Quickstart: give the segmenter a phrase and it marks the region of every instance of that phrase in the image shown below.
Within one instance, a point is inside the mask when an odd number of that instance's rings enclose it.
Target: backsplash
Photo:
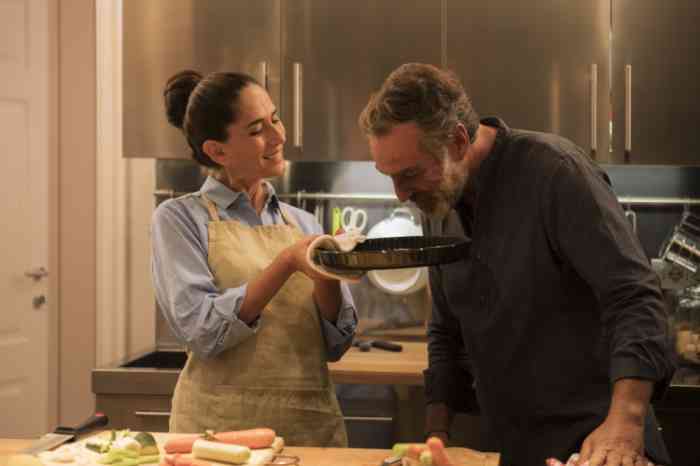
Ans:
[[[326,232],[331,231],[332,208],[356,207],[367,211],[367,225],[365,233],[376,224],[389,216],[400,203],[391,199],[393,192],[391,180],[377,172],[371,162],[291,162],[286,173],[282,178],[272,181],[278,194],[285,196],[285,201],[319,215]],[[602,165],[613,181],[613,188],[619,197],[689,198],[700,199],[700,167]],[[390,295],[378,289],[366,277],[359,283],[350,286],[360,317],[360,332],[381,328],[397,328],[421,324],[427,315],[429,299],[426,287],[407,296]],[[686,207],[682,205],[635,205],[624,207],[632,209],[636,215],[638,235],[649,258],[656,257],[664,240],[679,221]],[[181,160],[157,160],[156,165],[156,177],[157,203],[177,194],[198,190],[205,176],[194,162]],[[160,312],[156,312],[156,345],[161,348],[171,348],[178,345],[168,328]],[[303,193],[333,193],[339,197],[325,200],[303,199],[296,195]],[[352,198],[353,194],[379,194],[380,199]],[[699,207],[691,207],[696,212]]]

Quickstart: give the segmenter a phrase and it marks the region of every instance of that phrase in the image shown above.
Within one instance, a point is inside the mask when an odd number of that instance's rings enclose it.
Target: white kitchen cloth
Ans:
[[[366,272],[364,271],[340,269],[326,266],[315,262],[313,258],[316,250],[320,249],[347,252],[353,251],[357,244],[365,241],[366,237],[357,231],[350,231],[345,233],[333,236],[328,234],[319,236],[315,240],[311,242],[307,250],[307,260],[310,266],[319,273],[328,278],[353,282],[359,282],[361,278]]]

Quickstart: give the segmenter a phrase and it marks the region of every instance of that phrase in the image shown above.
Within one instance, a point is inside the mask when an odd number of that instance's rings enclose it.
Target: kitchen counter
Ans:
[[[283,454],[297,456],[301,459],[300,466],[376,466],[381,464],[382,460],[391,454],[391,450],[374,449],[328,448],[294,447],[285,447]],[[482,453],[463,448],[450,448],[448,453],[454,461],[456,466],[498,466],[498,455],[491,453]],[[12,454],[30,445],[31,440],[0,439],[0,456]],[[4,463],[0,462],[0,466]]]
[[[362,352],[354,346],[346,353],[340,361],[328,364],[332,380],[338,384],[381,384],[415,386],[423,386],[423,371],[427,366],[427,344],[423,342],[401,342],[404,351],[392,352],[374,348],[367,352]],[[111,365],[93,370],[92,377],[93,393],[104,393],[172,395],[180,371],[186,358],[184,351],[151,352],[124,360]]]

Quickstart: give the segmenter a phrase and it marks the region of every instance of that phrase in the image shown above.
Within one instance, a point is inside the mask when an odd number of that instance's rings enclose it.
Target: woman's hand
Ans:
[[[294,272],[300,272],[305,274],[306,276],[315,281],[330,280],[312,268],[309,264],[307,258],[307,254],[309,246],[319,235],[310,235],[303,238],[287,248],[283,252],[291,270]]]

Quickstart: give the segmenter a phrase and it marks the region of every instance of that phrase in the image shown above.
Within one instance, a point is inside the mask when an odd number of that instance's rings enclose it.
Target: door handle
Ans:
[[[268,65],[266,61],[261,61],[258,65],[258,79],[260,84],[265,90],[269,91],[268,82]]]
[[[299,62],[293,62],[293,100],[294,122],[294,127],[293,144],[295,148],[302,148],[303,144],[303,73],[302,64]]]
[[[41,266],[40,267],[28,270],[24,274],[26,277],[31,278],[36,282],[37,282],[44,278],[48,276],[49,272],[45,267]]]
[[[629,163],[631,158],[632,140],[632,65],[627,64],[625,67],[625,131],[624,135],[625,141],[624,146],[625,158],[625,162]]]
[[[134,411],[134,415],[136,416],[143,417],[170,417],[171,413],[169,412],[151,411]]]
[[[598,69],[597,64],[591,64],[590,95],[591,100],[590,113],[591,111],[590,119],[591,117],[590,124],[591,128],[590,137],[590,150],[592,158],[596,159],[597,145],[597,119],[598,83]]]

